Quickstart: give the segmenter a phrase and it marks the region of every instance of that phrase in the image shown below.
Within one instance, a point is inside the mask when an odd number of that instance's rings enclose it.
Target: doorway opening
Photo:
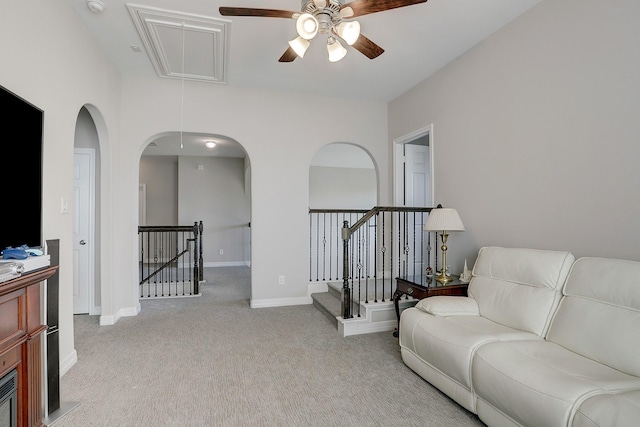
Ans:
[[[398,138],[393,141],[394,175],[394,205],[399,206],[422,207],[433,207],[434,201],[434,179],[433,174],[434,170],[433,141],[433,124],[430,125]]]

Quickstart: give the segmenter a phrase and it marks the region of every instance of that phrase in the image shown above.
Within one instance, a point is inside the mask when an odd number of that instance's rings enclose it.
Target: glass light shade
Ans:
[[[327,48],[330,62],[336,62],[341,60],[346,55],[347,51],[340,43],[339,41],[332,37],[328,37]]]
[[[212,141],[207,141],[205,144],[207,148],[214,148],[216,145],[216,143]]]
[[[360,25],[358,21],[354,21],[346,22],[344,21],[336,26],[336,31],[341,38],[344,39],[347,44],[352,45],[356,42],[360,35]]]
[[[424,227],[424,231],[445,231],[449,232],[456,231],[464,231],[465,229],[460,217],[456,210],[452,208],[437,208],[430,211],[428,218]]]
[[[313,38],[317,33],[319,29],[319,24],[316,18],[312,15],[308,13],[304,13],[299,16],[296,23],[296,29],[300,37],[304,39],[309,40]]]
[[[297,37],[297,38],[288,42],[290,46],[301,59],[304,55],[310,44],[311,43],[307,40],[301,37]]]

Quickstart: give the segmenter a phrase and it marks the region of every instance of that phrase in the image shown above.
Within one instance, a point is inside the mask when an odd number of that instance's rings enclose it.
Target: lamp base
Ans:
[[[442,273],[441,274],[435,277],[435,280],[442,284],[445,284],[453,281],[455,279],[451,276],[445,275],[446,274]]]

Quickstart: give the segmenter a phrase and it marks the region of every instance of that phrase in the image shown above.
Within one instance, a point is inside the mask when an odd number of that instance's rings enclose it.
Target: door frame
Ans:
[[[95,190],[96,192],[95,183],[96,151],[94,148],[74,148],[74,156],[77,154],[89,156],[89,170],[88,177],[89,181],[88,185],[89,191],[88,201],[89,205],[87,214],[88,216],[87,220],[88,234],[88,267],[88,281],[89,315],[93,315],[100,314],[100,310],[95,304]],[[79,208],[77,205],[73,211],[75,215],[80,215]]]
[[[429,125],[397,138],[393,140],[393,198],[395,206],[404,206],[405,179],[404,178],[404,145],[412,142],[423,137],[428,136],[429,143],[428,148],[429,153],[430,183],[430,189],[431,199],[428,203],[432,208],[435,200],[434,185],[434,147],[433,124]]]

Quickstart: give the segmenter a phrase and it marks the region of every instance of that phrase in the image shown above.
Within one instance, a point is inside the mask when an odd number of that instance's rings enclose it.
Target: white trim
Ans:
[[[114,325],[120,318],[121,317],[119,312],[109,316],[105,315],[101,315],[99,323],[101,327],[102,326]]]
[[[60,361],[60,377],[64,376],[71,368],[72,367],[77,363],[78,359],[77,355],[77,351],[74,349],[69,356]]]
[[[388,331],[393,331],[399,326],[394,304],[391,300],[387,302],[369,303],[361,302],[361,306],[364,310],[363,316],[359,318],[355,317],[350,319],[345,319],[341,316],[336,317],[338,324],[338,332],[344,337],[355,335]],[[404,309],[414,306],[419,300],[411,298],[409,299],[403,299],[399,301],[399,308],[401,314]]]
[[[205,262],[203,263],[203,267],[225,267],[250,266],[250,263],[247,261],[233,261],[229,262]]]
[[[429,125],[407,134],[393,140],[393,189],[394,191],[393,198],[395,206],[403,206],[403,196],[404,192],[403,183],[403,168],[398,167],[399,161],[404,159],[403,151],[404,145],[427,135],[429,136],[429,150],[431,199],[429,204],[432,208],[435,199],[434,187],[434,141],[433,124]]]
[[[100,317],[100,325],[103,326],[109,325],[113,325],[122,317],[127,317],[136,316],[141,310],[141,306],[139,302],[135,307],[126,307],[119,310],[115,314],[110,316],[102,315]]]
[[[267,299],[258,300],[254,299],[250,299],[250,307],[253,308],[280,307],[285,306],[304,305],[308,305],[313,303],[312,297],[297,297],[295,298]]]

